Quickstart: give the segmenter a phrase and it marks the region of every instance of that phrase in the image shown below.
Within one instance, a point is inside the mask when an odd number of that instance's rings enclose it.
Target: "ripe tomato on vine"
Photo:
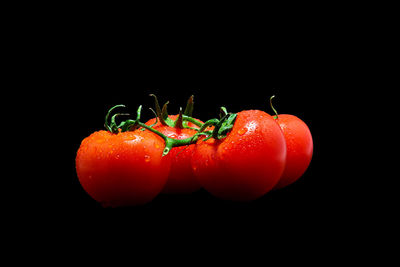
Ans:
[[[109,110],[105,118],[105,130],[95,132],[83,140],[76,154],[76,169],[79,181],[89,195],[104,206],[112,207],[141,205],[150,202],[160,193],[190,193],[196,191],[202,187],[211,194],[222,199],[236,201],[250,201],[260,198],[274,188],[281,188],[291,184],[301,177],[309,166],[312,157],[313,147],[311,132],[305,123],[294,115],[278,114],[272,105],[272,96],[270,100],[271,107],[275,113],[274,117],[260,110],[246,110],[230,114],[225,107],[221,107],[219,118],[210,119],[204,122],[192,117],[193,107],[193,95],[189,98],[185,110],[180,109],[177,115],[168,115],[167,108],[168,102],[161,108],[155,95],[151,95],[155,100],[155,117],[144,123],[141,120],[142,105],[137,109],[136,117],[117,123],[117,117],[130,114],[117,113],[111,116],[115,109],[126,107],[122,105],[116,105]]]
[[[285,187],[297,181],[305,172],[310,164],[313,153],[313,141],[311,133],[306,123],[294,115],[286,114],[278,114],[272,104],[272,100],[275,96],[270,97],[270,104],[275,114],[273,117],[281,129],[285,138],[287,149],[286,165],[283,174],[275,188],[277,189]]]
[[[181,108],[179,115],[168,115],[166,111],[166,105],[164,105],[163,110],[161,110],[156,96],[152,95],[155,99],[156,112],[156,117],[146,122],[146,125],[152,126],[156,130],[170,138],[181,140],[193,137],[198,131],[203,122],[195,118],[191,118],[190,121],[185,121],[183,117],[187,118],[192,117],[193,108],[194,104],[193,100],[193,96],[189,97],[184,113]],[[201,187],[194,175],[191,165],[191,160],[195,145],[196,144],[190,144],[186,146],[176,147],[172,148],[169,154],[171,158],[171,167],[166,184],[163,189],[162,193],[191,193],[200,189]]]
[[[277,183],[280,178],[285,166],[286,154],[286,146],[284,137],[279,127],[271,116],[262,111],[256,110],[246,110],[238,113],[232,128],[225,138],[219,139],[200,140],[196,146],[192,161],[192,166],[196,176],[202,186],[209,192],[215,196],[226,200],[243,201],[247,201],[254,200],[261,197],[273,188]]]
[[[167,180],[171,163],[171,157],[162,157],[164,142],[162,138],[152,132],[139,130],[115,133],[102,130],[94,133],[83,140],[76,157],[76,168],[78,177],[82,186],[89,195],[104,206],[109,206],[113,207],[122,206],[131,206],[145,204],[155,198],[162,190]]]

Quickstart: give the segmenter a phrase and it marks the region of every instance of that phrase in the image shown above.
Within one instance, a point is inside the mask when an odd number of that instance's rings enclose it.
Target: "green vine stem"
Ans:
[[[182,117],[183,121],[185,121],[190,122],[199,127],[200,127],[204,124],[199,121],[187,115],[184,115],[183,113]],[[188,126],[183,126],[186,128],[191,128]]]
[[[125,107],[125,105],[117,105],[111,108],[110,108],[106,115],[105,122],[105,128],[112,133],[116,133],[134,130],[140,128],[149,130],[164,139],[165,143],[165,147],[163,151],[163,156],[167,155],[173,147],[186,146],[197,142],[199,136],[206,135],[207,137],[203,140],[207,140],[211,138],[218,139],[224,138],[229,131],[233,126],[237,114],[227,113],[226,108],[222,107],[223,115],[220,119],[211,119],[203,123],[199,122],[188,115],[184,115],[181,108],[176,122],[170,119],[175,127],[183,127],[183,121],[189,121],[200,127],[195,134],[191,137],[183,139],[176,139],[168,137],[153,128],[154,124],[149,126],[140,121],[142,105],[137,108],[137,115],[135,120],[129,119],[124,121],[117,125],[116,118],[121,115],[128,115],[130,114],[117,113],[111,117],[110,123],[109,119],[111,112],[120,107]],[[166,109],[160,112],[160,108],[157,102],[156,107],[156,113],[162,116],[157,116],[160,120],[164,119],[165,124],[167,121],[165,116],[166,112]],[[215,126],[213,130],[206,131],[206,129],[211,126]],[[191,128],[187,126],[184,128]],[[166,107],[165,103],[164,107]]]
[[[274,111],[275,115],[273,117],[274,119],[278,119],[278,114],[276,110],[273,106],[272,104],[272,100],[275,96],[276,95],[272,95],[270,98],[270,106],[273,111]]]

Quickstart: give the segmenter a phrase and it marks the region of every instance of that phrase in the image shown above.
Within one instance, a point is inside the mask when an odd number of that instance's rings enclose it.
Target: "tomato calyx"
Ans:
[[[225,107],[221,107],[220,112],[220,119],[212,119],[207,122],[205,126],[200,122],[191,117],[193,112],[194,104],[194,95],[190,96],[187,102],[186,107],[184,112],[182,114],[182,109],[181,107],[177,119],[174,121],[168,117],[167,106],[169,102],[166,102],[161,110],[157,97],[153,94],[149,94],[154,98],[156,110],[156,116],[160,119],[160,123],[171,127],[180,128],[187,128],[195,130],[202,134],[208,135],[206,140],[210,138],[219,139],[224,138],[233,126],[233,124],[237,115],[229,113]],[[188,126],[188,122],[192,123],[201,128],[199,129],[194,128]],[[215,126],[214,131],[203,131],[210,126]]]
[[[156,118],[158,118],[161,124],[167,126],[184,129],[185,128],[199,130],[188,126],[188,121],[199,127],[203,124],[192,117],[193,110],[194,106],[194,102],[193,101],[194,97],[193,95],[188,99],[186,107],[184,112],[182,112],[182,107],[176,120],[169,119],[167,108],[169,101],[166,102],[161,109],[159,103],[157,96],[151,93],[150,96],[154,97],[155,109]]]
[[[164,104],[162,110],[161,109],[156,95],[152,94],[149,95],[155,98],[155,106],[156,118],[158,118],[159,119],[161,124],[164,125],[170,125],[172,121],[168,116],[167,109],[168,101]]]
[[[232,129],[237,115],[236,113],[228,113],[225,107],[221,107],[221,111],[220,115],[221,119],[220,120],[215,127],[212,136],[215,139],[220,139],[226,137],[227,133]]]
[[[208,136],[203,140],[207,140],[213,138],[218,140],[224,138],[232,128],[236,118],[237,114],[228,113],[225,107],[221,107],[220,115],[220,119],[211,119],[203,123],[191,117],[193,110],[193,96],[190,97],[184,112],[180,109],[179,114],[176,120],[173,120],[168,117],[167,108],[168,101],[164,105],[161,111],[156,95],[150,95],[155,97],[155,103],[156,111],[152,110],[156,115],[156,122],[150,126],[140,122],[142,106],[140,105],[137,110],[136,120],[129,119],[117,124],[116,119],[118,116],[127,115],[131,115],[126,113],[117,113],[111,116],[109,121],[110,114],[117,108],[125,108],[125,105],[117,105],[110,108],[105,117],[105,128],[110,132],[115,134],[138,129],[143,130],[148,130],[160,136],[165,142],[165,147],[163,151],[163,156],[167,155],[173,147],[185,146],[196,143],[200,136]],[[171,138],[153,128],[157,123],[157,118],[159,119],[161,124],[177,128],[188,128],[198,131],[193,136],[183,139],[177,139]],[[195,128],[187,126],[187,122],[191,122],[200,128]],[[210,126],[214,126],[214,129],[208,130]]]
[[[116,117],[123,115],[131,115],[128,113],[118,113],[114,114],[111,118],[111,122],[109,124],[109,117],[112,111],[117,108],[122,107],[126,107],[125,105],[119,104],[121,105],[116,105],[109,109],[105,117],[105,123],[104,125],[107,130],[112,133],[116,133],[129,130],[135,127],[136,125],[136,121],[139,121],[141,112],[142,105],[141,107],[140,105],[137,111],[137,118],[135,121],[129,120],[130,123],[127,121],[122,122],[121,124],[117,125],[116,121]],[[130,122],[132,121],[133,123]]]
[[[190,117],[191,117],[193,112],[194,106],[194,95],[191,95],[188,100],[187,103],[185,110],[183,114],[184,115]]]

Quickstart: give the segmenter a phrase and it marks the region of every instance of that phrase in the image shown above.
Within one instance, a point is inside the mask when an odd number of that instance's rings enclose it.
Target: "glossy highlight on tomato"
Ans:
[[[171,162],[170,156],[162,157],[164,145],[164,140],[157,135],[149,131],[136,130],[118,133],[111,133],[108,131],[99,131],[95,132],[83,140],[77,153],[76,160],[76,169],[79,180],[85,191],[93,198],[105,207],[131,206],[144,204],[149,202],[158,195],[166,183],[170,168]]]
[[[195,147],[192,159],[192,167],[199,183],[209,192],[213,195],[222,199],[237,201],[250,201],[261,197],[273,188],[278,182],[285,168],[286,156],[286,145],[284,136],[279,126],[271,116],[264,112],[259,110],[246,110],[238,113],[232,129],[225,138],[218,140],[212,138],[206,141],[200,140]]]

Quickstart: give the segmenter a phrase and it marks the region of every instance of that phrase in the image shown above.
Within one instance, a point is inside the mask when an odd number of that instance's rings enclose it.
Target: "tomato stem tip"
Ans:
[[[275,95],[272,95],[270,98],[270,106],[273,111],[274,111],[275,115],[273,117],[274,119],[278,119],[278,114],[276,110],[273,106],[272,101],[273,98],[275,98]]]

